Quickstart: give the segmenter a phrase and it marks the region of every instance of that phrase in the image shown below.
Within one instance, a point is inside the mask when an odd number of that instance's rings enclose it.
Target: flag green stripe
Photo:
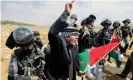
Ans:
[[[88,68],[88,66],[90,63],[90,52],[89,51],[85,51],[85,52],[80,53],[79,52],[78,57],[80,67],[80,71],[81,70],[84,72],[86,72]]]
[[[118,55],[113,49],[109,54],[109,56],[113,58],[115,60],[116,64],[117,67],[120,68],[120,66],[122,63],[120,60],[119,62]]]

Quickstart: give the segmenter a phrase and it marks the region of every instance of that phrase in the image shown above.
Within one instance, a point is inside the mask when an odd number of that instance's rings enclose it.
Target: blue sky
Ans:
[[[1,4],[1,19],[4,20],[10,20],[29,23],[40,25],[51,25],[61,14],[63,12],[65,3],[69,2],[71,0],[63,1],[58,1],[52,0],[54,1],[50,1],[46,0],[48,1],[2,1]],[[73,10],[72,13],[76,13],[78,17],[78,19],[77,23],[80,24],[80,23],[83,19],[87,17],[91,14],[92,14],[96,15],[97,19],[95,24],[97,25],[100,24],[101,21],[106,18],[110,19],[112,22],[117,20],[121,21],[127,18],[131,19],[132,22],[133,20],[133,1],[98,1],[80,1],[76,0],[74,4]]]

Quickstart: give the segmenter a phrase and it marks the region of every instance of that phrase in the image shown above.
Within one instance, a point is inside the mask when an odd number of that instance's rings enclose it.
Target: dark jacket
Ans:
[[[112,35],[112,31],[111,33],[110,29],[107,29],[107,30],[103,28],[104,29],[102,29],[97,33],[96,40],[97,46],[101,46],[109,43]]]
[[[96,34],[93,30],[93,28],[91,28],[85,31],[82,31],[82,29],[79,30],[80,34],[78,42],[79,46],[79,53],[82,52],[87,49],[90,49],[91,47],[96,45],[95,41],[96,35]]]
[[[71,60],[70,55],[68,51],[69,50],[71,50],[73,59],[72,62],[73,60],[73,80],[76,80],[76,68],[77,62],[76,58],[77,52],[77,47],[73,46],[70,46],[62,36],[58,35],[61,30],[62,32],[63,28],[67,27],[66,22],[66,21],[70,14],[68,12],[64,11],[63,13],[50,28],[48,35],[49,42],[51,47],[51,52],[49,56],[50,57],[48,65],[47,74],[47,78],[48,76],[49,80],[64,80],[68,78],[69,72],[69,67]]]
[[[121,27],[122,33],[122,37],[127,37],[129,35],[130,38],[132,38],[132,31],[130,26],[127,27],[123,26]]]

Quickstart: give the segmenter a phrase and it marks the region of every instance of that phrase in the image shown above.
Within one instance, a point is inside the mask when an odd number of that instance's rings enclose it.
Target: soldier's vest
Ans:
[[[130,27],[129,26],[127,27],[122,26],[121,28],[122,32],[122,36],[125,37],[127,37],[129,35]]]
[[[33,76],[37,76],[43,73],[43,69],[45,65],[44,57],[46,56],[42,53],[41,54],[41,50],[39,48],[35,48],[31,51],[33,52],[28,54],[30,55],[23,55],[24,53],[20,48],[15,50],[15,54],[17,57],[18,62],[17,60],[18,70],[18,75]]]
[[[98,42],[99,46],[106,44],[108,44],[110,41],[112,32],[111,34],[111,32],[109,28],[106,32],[103,28],[98,34],[99,35],[100,35],[98,39],[99,39]]]

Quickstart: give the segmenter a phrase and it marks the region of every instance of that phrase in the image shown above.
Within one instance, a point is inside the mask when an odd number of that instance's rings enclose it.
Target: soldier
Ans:
[[[110,35],[113,35],[115,31],[116,36],[118,37],[119,41],[122,41],[122,33],[120,29],[121,27],[120,28],[121,25],[119,21],[115,21],[113,24],[113,29],[111,29],[112,34]],[[120,43],[119,47],[121,51],[121,53],[122,53],[124,49],[121,45]],[[109,55],[108,60],[110,63],[111,61],[110,62],[111,57]]]
[[[90,15],[90,16],[86,18],[86,19],[81,22],[82,27],[79,32],[80,32],[79,41],[78,39],[79,49],[79,53],[84,52],[84,51],[92,49],[94,47],[96,47],[96,43],[95,40],[96,36],[96,32],[93,31],[93,26],[96,19],[97,18],[93,15]],[[91,72],[91,68],[88,68],[87,72],[84,72],[87,74],[85,74],[88,79],[96,80],[94,79],[99,80],[103,80],[103,74],[102,76],[103,73],[101,69],[103,68],[98,64],[97,67],[97,72],[96,70],[97,74],[95,75]]]
[[[81,52],[85,52],[83,51],[90,49],[94,46],[95,46],[96,42],[95,44],[95,34],[96,34],[93,30],[94,20],[95,22],[96,18],[94,15],[90,15],[90,16],[81,22],[81,24],[83,27],[79,30],[80,34],[78,42],[79,46],[79,53]]]
[[[125,50],[123,52],[125,56],[127,54],[125,53],[127,48],[128,48],[129,44],[128,38],[128,34],[131,40],[132,37],[132,33],[131,28],[129,25],[131,23],[130,19],[127,19],[121,22],[125,23],[123,24],[125,25],[121,27],[122,35],[123,41],[124,39],[125,47],[124,45]]]
[[[111,32],[110,27],[112,23],[109,19],[105,19],[105,20],[101,22],[101,24],[103,27],[103,29],[102,29],[98,32],[96,36],[96,40],[97,46],[101,46],[109,43],[112,35],[111,36]],[[98,74],[102,77],[96,80],[103,80],[103,76],[104,64],[105,60],[103,58],[100,62],[99,60],[99,65],[101,69],[101,72]]]
[[[123,24],[125,25],[121,27],[122,32],[122,36],[124,40],[125,45],[128,44],[129,44],[128,39],[127,40],[129,34],[130,40],[132,38],[132,34],[131,27],[128,25],[131,23],[130,19],[127,19],[121,22],[125,23]]]
[[[8,38],[6,43],[11,43],[7,41],[11,41],[10,40],[12,41],[13,39],[16,45],[14,47],[17,45],[17,47],[14,51],[14,52],[11,56],[10,64],[9,65],[8,76],[8,80],[37,80],[42,79],[40,80],[44,79],[43,80],[45,79],[44,71],[43,73],[45,64],[44,58],[45,60],[45,54],[41,52],[40,48],[39,48],[35,45],[34,44],[33,32],[32,32],[28,29],[25,27],[20,27],[16,29],[10,34],[10,36]],[[9,47],[10,45],[11,44],[6,45]]]
[[[110,20],[107,19],[105,20],[102,22],[101,23],[102,27],[103,25],[103,29],[102,29],[98,32],[96,37],[97,45],[97,46],[101,46],[109,43],[112,35],[111,36],[112,33],[110,27],[112,23]]]
[[[72,26],[77,27],[76,20],[77,22],[77,15],[76,14],[72,14],[70,18],[71,24]]]
[[[120,29],[121,24],[120,23],[119,21],[115,21],[113,24],[113,29],[111,29],[112,34],[113,36],[114,31],[117,36],[120,42],[121,40],[122,42],[122,33]]]
[[[42,48],[43,44],[40,38],[40,34],[39,31],[35,30],[36,31],[33,31],[34,36],[34,40],[36,44],[37,44],[40,49]]]

